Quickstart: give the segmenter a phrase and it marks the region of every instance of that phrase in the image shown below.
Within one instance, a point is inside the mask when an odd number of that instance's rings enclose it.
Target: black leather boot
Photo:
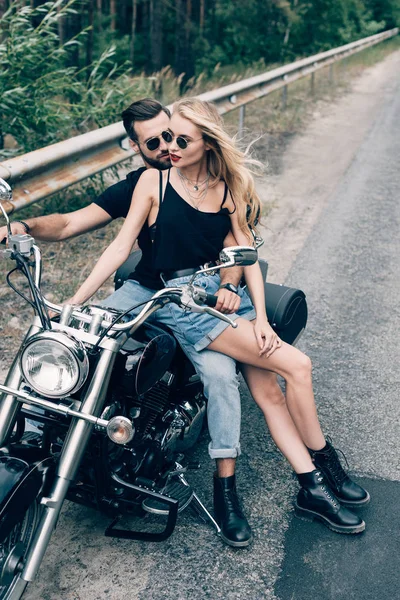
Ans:
[[[220,536],[225,543],[234,547],[246,547],[252,542],[252,532],[247,520],[242,511],[237,494],[235,482],[235,475],[228,477],[219,477],[214,474],[214,510],[215,518],[221,529]]]
[[[348,509],[342,506],[339,501],[330,488],[321,471],[315,470],[308,473],[299,474],[298,479],[301,486],[295,505],[295,509],[296,515],[307,520],[318,520],[335,532],[351,534],[358,533],[364,531],[365,525],[364,521]]]
[[[335,494],[343,505],[351,508],[355,508],[368,504],[370,500],[370,496],[368,492],[357,483],[353,482],[342,467],[336,450],[333,446],[329,438],[324,449],[317,451],[309,450],[312,459],[317,469],[321,470]]]

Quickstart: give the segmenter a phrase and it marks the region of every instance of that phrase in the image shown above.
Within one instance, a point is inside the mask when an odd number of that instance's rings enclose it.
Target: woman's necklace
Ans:
[[[179,168],[177,170],[180,177],[182,181],[184,180],[193,187],[193,190],[197,192],[201,186],[208,182],[210,175],[209,171],[207,171],[207,175],[205,179],[202,181],[195,181],[191,180],[188,178],[182,173],[181,172]]]
[[[200,193],[199,197],[194,197],[193,192],[189,188],[186,182],[190,180],[183,175],[179,169],[177,169],[179,177],[181,181],[183,187],[191,203],[197,211],[202,203],[207,195],[208,190],[209,186],[210,173],[208,171],[206,179],[202,182],[198,182],[198,186],[194,186],[194,191],[198,192],[200,186],[205,185],[204,189]]]

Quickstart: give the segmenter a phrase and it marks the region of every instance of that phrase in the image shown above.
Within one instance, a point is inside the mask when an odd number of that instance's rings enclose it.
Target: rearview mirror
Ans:
[[[8,235],[10,238],[11,234],[10,221],[7,213],[2,203],[3,201],[10,202],[12,199],[12,190],[8,183],[0,177],[0,209],[6,221],[8,231]]]
[[[4,180],[0,178],[0,201],[11,201],[12,199],[12,192],[11,188],[8,183]]]
[[[258,254],[256,249],[250,246],[233,246],[224,248],[220,253],[219,258],[222,264],[227,263],[234,264],[240,266],[248,266],[254,264],[258,259]]]

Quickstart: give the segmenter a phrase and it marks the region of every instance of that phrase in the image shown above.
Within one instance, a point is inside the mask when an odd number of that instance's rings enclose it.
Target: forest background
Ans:
[[[0,0],[0,159],[22,153],[119,120],[119,114],[126,104],[145,95],[157,96],[164,101],[170,101],[185,93],[197,93],[252,74],[395,27],[400,24],[400,0],[59,0],[52,2],[37,0]],[[173,80],[175,86],[165,84]]]

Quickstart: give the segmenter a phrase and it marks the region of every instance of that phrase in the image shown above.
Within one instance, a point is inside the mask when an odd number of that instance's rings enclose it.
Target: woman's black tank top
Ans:
[[[164,286],[159,273],[154,269],[153,250],[153,244],[155,235],[156,223],[149,227],[146,221],[138,237],[138,244],[142,254],[141,258],[134,271],[130,273],[129,278],[136,280],[142,285],[153,290],[158,290],[163,288]]]
[[[223,247],[223,242],[231,227],[229,210],[223,207],[226,200],[228,189],[226,183],[224,195],[219,212],[203,212],[193,207],[178,194],[169,181],[170,171],[168,171],[168,178],[163,200],[160,205],[156,223],[156,232],[153,251],[154,267],[157,272],[168,272],[200,266],[207,262],[217,260],[220,252]]]
[[[142,253],[141,260],[129,277],[136,280],[142,285],[151,289],[162,289],[164,285],[160,277],[160,272],[167,271],[172,271],[199,266],[207,262],[216,260],[223,246],[223,242],[230,229],[229,209],[222,207],[226,200],[228,189],[226,184],[220,210],[216,213],[209,213],[198,211],[184,200],[175,190],[169,182],[170,170],[164,196],[162,192],[162,175],[160,171],[160,199],[159,212],[155,223],[150,228],[146,222],[139,235],[138,243]]]

